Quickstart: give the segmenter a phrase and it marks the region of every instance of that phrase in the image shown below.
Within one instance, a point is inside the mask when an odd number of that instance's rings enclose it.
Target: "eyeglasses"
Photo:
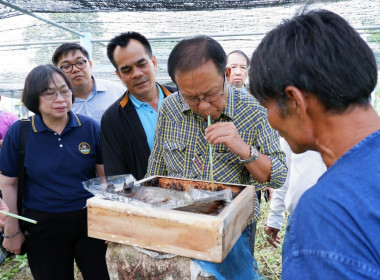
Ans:
[[[74,65],[77,67],[75,68],[82,69],[86,67],[86,64],[87,60],[80,60],[73,64],[64,64],[60,66],[60,68],[63,72],[68,73],[72,71]]]
[[[225,86],[225,82],[226,78],[224,75],[223,83],[222,92],[206,96],[202,98],[193,97],[191,98],[186,97],[182,94],[183,97],[188,104],[194,106],[198,106],[200,103],[200,101],[203,101],[207,103],[212,103],[218,100],[219,96],[222,96],[226,93],[224,92]]]
[[[72,91],[69,89],[65,90],[59,91],[52,91],[48,90],[40,94],[46,99],[46,100],[51,101],[55,100],[58,96],[58,92],[64,99],[72,96]]]

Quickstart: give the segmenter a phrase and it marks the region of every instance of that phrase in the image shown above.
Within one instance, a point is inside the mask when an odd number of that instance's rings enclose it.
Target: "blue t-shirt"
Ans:
[[[157,84],[157,88],[159,92],[158,109],[156,112],[148,103],[143,102],[139,100],[131,94],[129,94],[129,96],[136,110],[143,127],[146,135],[147,137],[147,142],[150,149],[151,150],[152,150],[154,141],[154,135],[157,122],[158,112],[159,109],[164,98],[164,94],[160,86]]]
[[[292,216],[287,235],[287,239],[283,246],[283,266],[282,279],[302,280],[311,279],[353,279],[357,280],[380,279],[380,129],[363,140],[345,154],[323,174],[317,183],[302,196]]]
[[[220,263],[215,263],[199,260],[194,260],[201,268],[203,270],[214,276],[218,280],[227,280],[231,279],[242,280],[258,280],[262,279],[260,275],[257,271],[257,264],[252,255],[249,245],[249,230],[247,226],[225,259]]]
[[[30,124],[27,137],[25,163],[26,172],[23,203],[26,208],[43,212],[54,213],[74,211],[85,208],[87,199],[93,195],[83,188],[82,182],[96,177],[95,164],[102,164],[102,157],[100,141],[100,127],[96,120],[69,112],[70,118],[63,132],[59,135],[45,126],[41,118],[37,115],[30,117]],[[3,175],[10,177],[17,177],[18,171],[18,155],[21,121],[16,121],[9,129],[4,140],[2,152],[0,156],[0,170]]]

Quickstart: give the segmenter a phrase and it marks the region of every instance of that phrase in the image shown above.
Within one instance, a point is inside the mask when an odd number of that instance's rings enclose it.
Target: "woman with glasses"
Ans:
[[[22,96],[22,100],[26,107],[35,114],[30,119],[25,150],[25,180],[23,200],[24,216],[36,220],[37,224],[25,224],[25,236],[20,230],[18,219],[7,217],[4,232],[5,238],[3,244],[8,251],[19,255],[24,240],[30,269],[35,279],[74,279],[74,259],[84,279],[109,279],[105,259],[106,246],[102,240],[87,237],[87,223],[86,200],[92,195],[83,188],[81,182],[99,176],[104,176],[100,142],[100,128],[97,122],[87,117],[75,114],[71,111],[73,99],[71,84],[60,68],[50,65],[42,65],[33,69],[26,78]],[[2,152],[0,156],[0,183],[5,201],[11,212],[17,213],[18,156],[21,121],[17,121],[10,128],[4,140]]]

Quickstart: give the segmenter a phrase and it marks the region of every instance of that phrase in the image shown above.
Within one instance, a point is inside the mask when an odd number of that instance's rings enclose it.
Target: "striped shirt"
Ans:
[[[208,149],[208,142],[204,139],[207,126],[207,121],[190,109],[181,94],[175,93],[166,98],[161,105],[156,128],[154,145],[150,157],[146,176],[162,175],[167,176],[200,180],[210,180],[210,167]],[[279,188],[284,184],[287,173],[287,168],[285,162],[285,155],[280,147],[278,133],[271,128],[267,120],[266,110],[250,94],[237,90],[233,87],[229,87],[229,93],[226,105],[220,117],[212,122],[233,122],[245,142],[257,148],[259,152],[268,156],[272,164],[271,168],[270,181],[266,183],[259,183],[253,178],[243,164],[239,164],[239,157],[231,152],[224,144],[213,145],[213,162],[214,168],[213,172],[214,180],[220,182],[253,185],[257,191],[266,187]],[[259,218],[260,210],[257,198],[256,197],[255,206],[254,222]]]

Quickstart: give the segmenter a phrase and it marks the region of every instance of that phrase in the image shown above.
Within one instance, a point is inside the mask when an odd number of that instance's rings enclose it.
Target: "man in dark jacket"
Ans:
[[[116,69],[116,74],[127,88],[126,93],[108,108],[104,114],[101,121],[103,159],[106,176],[125,174],[131,174],[138,180],[142,179],[146,172],[151,148],[152,149],[157,118],[159,108],[163,99],[176,89],[165,87],[155,81],[155,73],[157,69],[157,58],[153,56],[151,47],[147,39],[142,35],[136,32],[127,32],[114,37],[109,43],[107,47],[107,54],[109,59]]]

